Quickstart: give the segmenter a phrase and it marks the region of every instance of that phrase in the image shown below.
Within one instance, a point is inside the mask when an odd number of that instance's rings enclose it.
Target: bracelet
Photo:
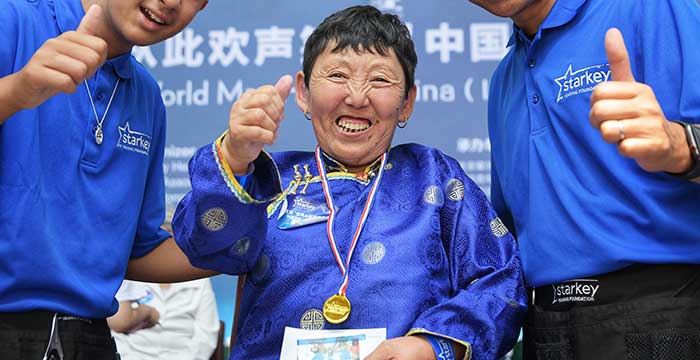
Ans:
[[[437,336],[429,334],[424,334],[425,338],[428,339],[434,350],[437,360],[455,360],[455,356],[453,347],[451,341],[442,337]]]

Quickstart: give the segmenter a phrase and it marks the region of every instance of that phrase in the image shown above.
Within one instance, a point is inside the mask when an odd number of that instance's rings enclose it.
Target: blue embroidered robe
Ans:
[[[313,152],[261,153],[243,188],[218,152],[218,141],[197,151],[190,164],[192,190],[179,204],[173,224],[176,240],[195,266],[241,276],[243,286],[238,295],[239,304],[231,359],[278,359],[285,326],[313,329],[386,328],[388,338],[429,332],[464,344],[471,359],[494,359],[506,353],[517,339],[526,304],[521,266],[515,242],[479,188],[468,178],[455,160],[437,150],[416,144],[400,145],[390,150],[381,183],[350,263],[347,296],[353,306],[348,320],[336,326],[324,321],[321,312],[325,300],[337,292],[342,280],[341,271],[334,258],[326,232],[326,221],[285,229],[280,229],[284,212],[295,210],[298,214],[326,203]],[[325,157],[330,189],[337,210],[333,232],[341,257],[344,262],[379,163],[367,169],[363,177],[343,171],[344,167]],[[293,199],[302,199],[306,208]]]

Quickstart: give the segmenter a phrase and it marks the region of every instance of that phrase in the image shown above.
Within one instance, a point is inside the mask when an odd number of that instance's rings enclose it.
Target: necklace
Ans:
[[[370,210],[381,180],[388,157],[387,152],[382,155],[379,169],[367,199],[357,227],[354,234],[346,260],[344,265],[336,245],[333,232],[333,225],[335,217],[335,210],[324,165],[323,162],[320,147],[317,147],[315,155],[318,169],[321,176],[325,199],[330,212],[327,223],[327,236],[335,259],[340,269],[343,276],[343,280],[337,293],[332,295],[324,302],[323,311],[324,318],[329,322],[333,324],[338,324],[344,322],[349,316],[351,309],[351,305],[349,300],[346,295],[349,282],[349,265],[361,232],[369,214]]]
[[[101,119],[98,116],[94,102],[92,98],[90,89],[87,80],[84,81],[90,102],[91,103],[97,126],[96,127],[94,136],[95,138],[95,142],[99,145],[101,145],[103,141],[103,135],[102,124],[106,117],[110,107],[120,81],[120,79],[118,78],[109,100],[106,108]]]

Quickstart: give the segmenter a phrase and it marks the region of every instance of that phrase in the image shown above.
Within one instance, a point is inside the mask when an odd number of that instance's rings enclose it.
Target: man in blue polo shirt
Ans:
[[[0,2],[0,354],[2,359],[40,359],[61,358],[80,359],[115,359],[115,350],[104,318],[114,313],[118,307],[114,296],[125,274],[134,279],[169,282],[200,277],[209,273],[192,267],[167,232],[159,228],[164,219],[164,183],[162,165],[164,151],[165,111],[156,82],[130,54],[132,46],[156,43],[181,31],[206,4],[207,0],[157,1],[130,0],[8,0]]]
[[[509,51],[494,74],[489,99],[489,127],[493,160],[491,202],[517,236],[528,285],[533,287],[531,305],[524,331],[525,357],[531,359],[696,359],[700,346],[700,186],[694,182],[700,177],[700,154],[697,149],[700,128],[692,126],[700,121],[700,53],[697,42],[700,31],[700,10],[695,0],[470,0],[494,14],[512,18],[515,24]]]

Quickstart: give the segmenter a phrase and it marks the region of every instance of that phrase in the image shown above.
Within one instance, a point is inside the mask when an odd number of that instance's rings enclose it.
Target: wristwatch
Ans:
[[[700,125],[696,124],[691,124],[678,121],[679,124],[683,126],[686,135],[686,139],[688,144],[692,160],[692,165],[690,169],[683,173],[671,174],[684,179],[692,180],[700,177]]]

